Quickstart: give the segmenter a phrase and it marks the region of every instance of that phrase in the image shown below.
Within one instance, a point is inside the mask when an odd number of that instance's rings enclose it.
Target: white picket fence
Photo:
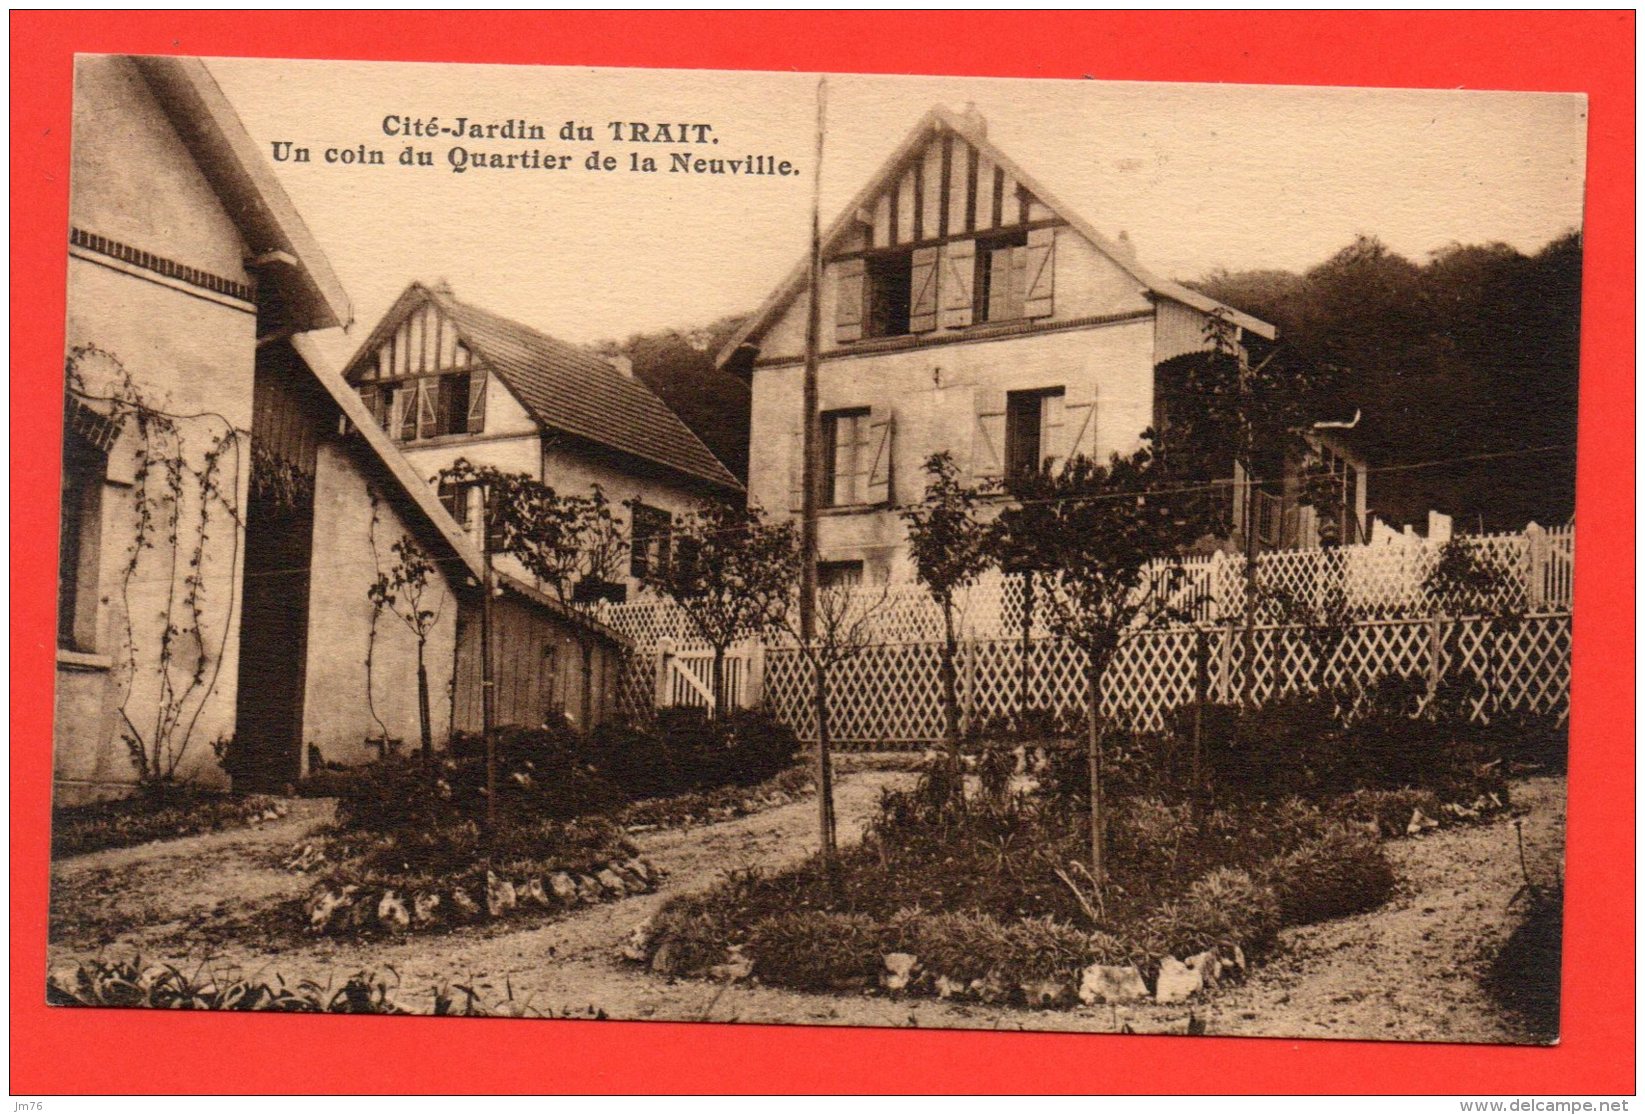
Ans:
[[[1443,616],[1422,588],[1440,553],[1440,544],[1409,534],[1367,546],[1270,552],[1259,559],[1257,625],[1245,636],[1243,563],[1238,556],[1218,554],[1189,560],[1177,587],[1185,621],[1168,628],[1137,631],[1125,642],[1104,679],[1104,713],[1138,730],[1163,729],[1172,710],[1192,700],[1202,657],[1207,661],[1208,695],[1215,700],[1261,703],[1279,694],[1323,686],[1370,685],[1386,675],[1419,677],[1431,687],[1458,680],[1466,682],[1479,720],[1506,711],[1568,713],[1573,536],[1570,526],[1547,531],[1533,525],[1524,532],[1466,538],[1510,577],[1495,599],[1447,599]],[[877,609],[868,645],[834,669],[830,687],[830,735],[846,747],[909,746],[940,739],[943,719],[939,676],[941,615],[921,585],[893,585]],[[995,575],[980,582],[960,600],[960,703],[967,722],[980,723],[1030,708],[1068,714],[1085,707],[1084,653],[1035,624],[1023,649],[1021,581]],[[670,705],[712,706],[711,652],[693,638],[688,619],[668,601],[644,600],[611,608],[605,619],[636,642],[619,699],[631,715]],[[779,638],[734,647],[727,660],[728,700],[735,707],[763,704],[806,737],[813,737],[811,672],[800,652]],[[1275,606],[1275,600],[1317,601],[1330,593],[1343,635],[1330,641]]]

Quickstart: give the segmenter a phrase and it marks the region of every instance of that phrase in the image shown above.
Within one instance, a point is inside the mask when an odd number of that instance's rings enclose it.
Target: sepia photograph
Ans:
[[[47,1003],[103,1007],[1555,1045],[1560,1039],[1587,97],[1566,93],[89,54],[74,58],[52,763]]]

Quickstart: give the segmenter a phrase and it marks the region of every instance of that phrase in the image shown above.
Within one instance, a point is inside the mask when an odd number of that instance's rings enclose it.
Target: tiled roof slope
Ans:
[[[706,446],[662,400],[638,380],[626,376],[600,357],[518,322],[461,301],[438,289],[424,288],[471,345],[541,424],[665,467],[723,489],[740,491],[742,486]]]

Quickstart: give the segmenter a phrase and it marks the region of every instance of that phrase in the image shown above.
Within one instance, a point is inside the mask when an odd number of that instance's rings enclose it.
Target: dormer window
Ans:
[[[978,238],[976,242],[973,290],[973,323],[1019,320],[1024,317],[1025,283],[1028,237],[1026,229],[1019,229],[1010,233]]]

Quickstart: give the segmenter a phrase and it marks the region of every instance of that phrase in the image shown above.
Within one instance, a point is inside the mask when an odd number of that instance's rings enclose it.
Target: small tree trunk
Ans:
[[[422,755],[425,760],[431,760],[433,755],[430,705],[429,684],[425,661],[425,639],[419,639],[417,650],[418,661],[417,666],[418,693]]]
[[[1096,664],[1097,655],[1092,654],[1093,662],[1088,674],[1088,760],[1090,789],[1091,875],[1100,902],[1102,891],[1106,884],[1105,873],[1104,815],[1101,750],[1101,719],[1100,704],[1102,667]]]
[[[581,656],[581,701],[582,729],[585,733],[591,731],[594,726],[593,693],[593,647],[590,640],[585,637],[579,640]]]
[[[713,648],[712,677],[713,707],[713,715],[716,720],[724,719],[727,709],[727,701],[725,671],[726,648],[716,643]]]
[[[954,630],[951,601],[944,600],[943,604],[944,638],[940,670],[944,705],[944,733],[946,741],[952,749],[957,746],[959,738],[959,705],[956,664],[957,642]]]
[[[836,852],[836,838],[827,701],[828,691],[825,665],[819,661],[814,664],[815,689],[814,694],[815,717],[817,730],[817,766],[815,774],[818,794],[820,850],[821,858],[832,868]]]

